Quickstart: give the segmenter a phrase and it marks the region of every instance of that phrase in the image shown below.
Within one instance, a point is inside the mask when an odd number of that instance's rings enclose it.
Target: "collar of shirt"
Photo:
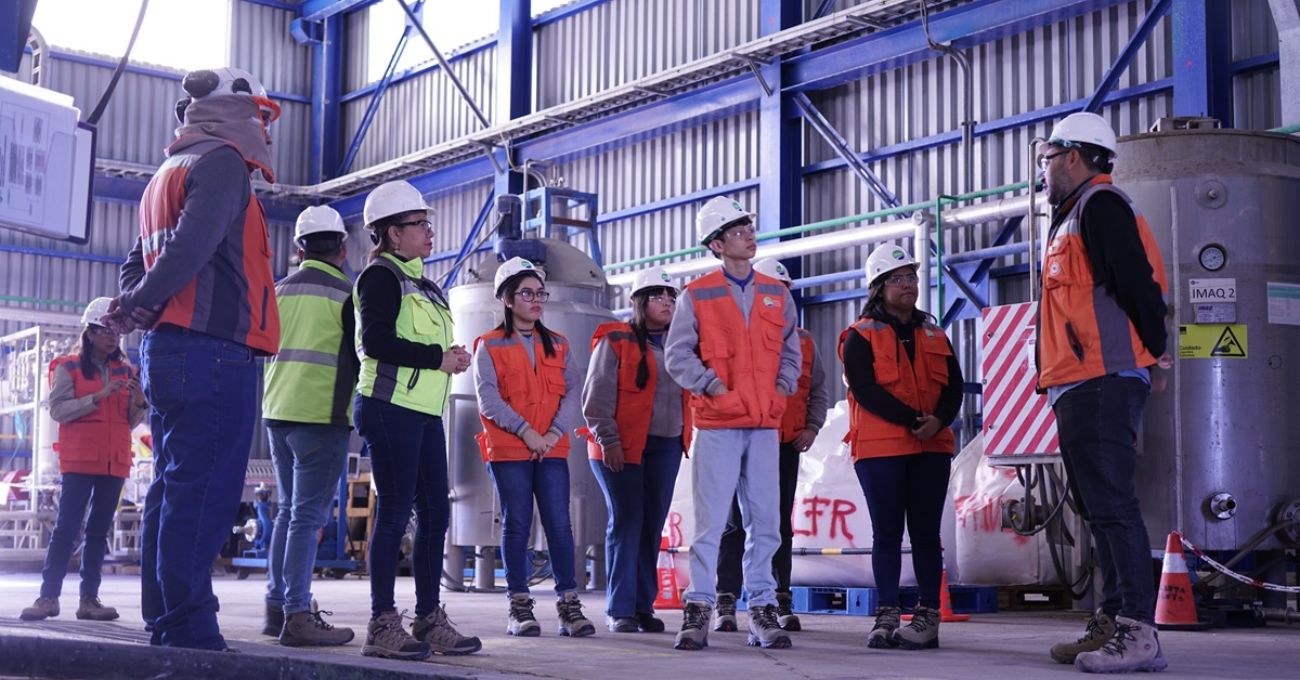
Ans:
[[[724,276],[731,282],[739,286],[742,291],[743,292],[748,284],[754,280],[754,273],[752,269],[746,278],[742,279],[739,279],[733,276],[723,268]]]

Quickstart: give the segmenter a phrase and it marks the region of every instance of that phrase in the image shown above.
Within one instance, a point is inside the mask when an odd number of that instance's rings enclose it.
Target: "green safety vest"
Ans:
[[[343,311],[351,290],[351,282],[345,274],[329,264],[315,260],[305,260],[297,271],[284,278],[276,285],[276,295],[280,311],[281,329],[279,352],[266,365],[262,416],[266,419],[303,423],[352,426],[352,400],[356,371],[344,333]]]
[[[366,269],[377,267],[390,271],[400,281],[402,298],[395,331],[398,338],[426,345],[439,345],[445,352],[453,344],[453,322],[445,297],[435,283],[423,277],[423,261],[417,258],[404,262],[387,252],[369,263]],[[363,346],[359,299],[353,291],[356,318],[356,346],[361,365],[358,390],[361,395],[385,401],[433,416],[441,416],[447,404],[451,375],[438,369],[421,369],[384,363],[368,356]]]

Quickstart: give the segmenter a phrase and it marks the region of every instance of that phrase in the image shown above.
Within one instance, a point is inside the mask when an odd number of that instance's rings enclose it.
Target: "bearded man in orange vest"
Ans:
[[[1086,672],[1160,671],[1166,667],[1153,621],[1154,591],[1149,537],[1140,511],[1135,476],[1142,411],[1151,389],[1152,371],[1166,350],[1166,277],[1160,251],[1143,216],[1124,193],[1112,186],[1109,174],[1116,156],[1116,135],[1106,120],[1092,113],[1075,113],[1058,123],[1047,141],[1038,145],[1038,166],[1043,173],[1048,199],[1054,208],[1043,261],[1041,298],[1037,322],[1037,385],[1048,394],[1056,418],[1064,464],[1081,516],[1089,523],[1103,579],[1103,600],[1080,640],[1052,647],[1052,658]]]
[[[694,532],[690,553],[690,589],[685,593],[684,622],[675,642],[675,648],[693,650],[705,648],[711,611],[716,601],[715,584],[720,539],[736,497],[747,537],[743,562],[744,584],[749,596],[749,645],[767,648],[789,648],[791,639],[778,625],[772,558],[780,543],[779,490],[779,435],[788,397],[795,394],[802,364],[794,301],[782,281],[754,271],[751,262],[757,248],[753,214],[731,199],[720,197],[710,200],[696,216],[698,242],[723,262],[720,268],[688,285],[679,300],[668,335],[665,363],[672,378],[690,393],[692,419],[696,429],[691,453]]]

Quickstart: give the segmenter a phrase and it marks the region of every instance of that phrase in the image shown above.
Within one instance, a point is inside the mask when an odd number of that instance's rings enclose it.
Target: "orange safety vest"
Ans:
[[[271,262],[272,253],[265,216],[257,196],[250,192],[238,251],[221,245],[211,261],[205,263],[184,286],[167,301],[156,325],[169,324],[243,344],[263,355],[272,355],[278,352],[280,327]],[[185,203],[187,176],[191,168],[204,154],[184,151],[166,158],[147,186],[140,204],[140,241],[145,269],[152,269],[177,225]]]
[[[789,443],[799,436],[807,424],[808,401],[811,390],[812,368],[816,350],[811,333],[804,329],[798,328],[802,359],[801,372],[795,393],[788,398],[785,412],[780,429],[780,443]]]
[[[1141,240],[1155,279],[1164,294],[1168,288],[1161,253],[1145,219],[1126,194],[1111,185],[1110,175],[1097,175],[1068,208],[1067,216],[1050,230],[1042,274],[1042,292],[1037,321],[1038,385],[1043,389],[1157,364],[1157,360],[1143,344],[1133,323],[1113,298],[1095,285],[1090,258],[1081,236],[1081,221],[1085,205],[1090,198],[1103,191],[1113,192],[1123,198],[1133,211]],[[1093,228],[1107,228],[1111,225],[1097,225]]]
[[[617,395],[615,419],[626,464],[641,464],[651,423],[657,383],[657,369],[653,353],[647,355],[649,378],[643,390],[636,387],[636,377],[642,354],[634,332],[629,324],[622,322],[606,322],[597,327],[591,345],[593,352],[602,339],[607,340],[618,358]],[[577,434],[587,440],[589,459],[604,461],[603,450],[590,428],[582,427]],[[690,424],[689,392],[683,389],[683,451],[689,450]]]
[[[686,289],[691,294],[698,327],[700,359],[727,386],[728,392],[720,397],[692,394],[690,400],[694,425],[700,429],[776,429],[781,426],[787,399],[777,391],[776,381],[779,374],[785,326],[784,307],[787,292],[783,282],[754,271],[755,298],[747,324],[733,298],[725,275],[719,270],[690,283]]]
[[[871,344],[874,359],[873,366],[877,383],[897,399],[918,412],[932,414],[937,406],[943,389],[949,382],[948,361],[952,351],[943,329],[927,322],[919,328],[915,340],[915,363],[902,350],[897,335],[889,324],[864,317],[840,334],[838,353],[843,362],[845,342],[851,332],[856,332]],[[849,443],[854,460],[930,452],[954,453],[955,440],[951,427],[944,427],[931,439],[923,441],[912,435],[910,428],[887,421],[858,404],[850,390],[847,397],[850,408],[850,425],[845,441]]]
[[[128,419],[130,395],[126,390],[115,390],[99,401],[96,410],[71,422],[58,424],[59,440],[57,445],[60,472],[93,475],[108,475],[125,478],[129,475],[133,456],[131,445],[131,425]],[[49,383],[53,385],[55,371],[61,366],[72,376],[75,396],[79,398],[99,391],[105,386],[101,374],[89,379],[82,373],[79,355],[66,355],[51,362],[49,366]],[[133,368],[125,362],[113,360],[108,364],[109,379],[131,378],[134,374]]]
[[[567,390],[564,373],[568,343],[564,335],[551,331],[556,356],[549,357],[543,352],[537,351],[535,368],[523,343],[518,330],[508,339],[503,330],[493,330],[476,338],[474,348],[484,347],[492,360],[497,376],[502,399],[527,422],[530,427],[539,434],[545,434],[549,429]],[[531,453],[520,437],[500,427],[480,412],[480,419],[484,429],[476,436],[484,462],[525,461],[530,459]],[[566,459],[570,445],[567,433],[545,457]]]

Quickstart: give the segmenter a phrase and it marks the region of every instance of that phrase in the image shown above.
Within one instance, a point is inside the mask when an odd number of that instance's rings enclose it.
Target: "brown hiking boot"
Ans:
[[[1101,609],[1097,609],[1087,623],[1084,635],[1073,642],[1063,642],[1052,646],[1049,653],[1054,661],[1064,664],[1073,664],[1079,654],[1100,650],[1115,633],[1115,622],[1113,617],[1104,613]]]
[[[409,660],[422,660],[428,658],[431,653],[429,646],[417,640],[407,633],[402,622],[402,616],[391,610],[373,617],[368,625],[368,635],[362,650],[363,656],[376,656],[385,658]]]
[[[303,611],[287,615],[279,640],[281,645],[294,647],[303,646],[337,646],[346,644],[355,638],[352,628],[336,627],[323,620],[322,615],[334,615],[330,611]]]
[[[276,605],[266,604],[264,615],[264,626],[261,632],[263,636],[272,637],[279,637],[284,627],[285,617],[282,606]]]
[[[20,618],[25,621],[36,621],[43,620],[50,617],[57,617],[60,612],[60,606],[57,598],[38,597],[32,606],[24,609],[20,614]]]
[[[97,621],[111,621],[119,618],[119,614],[115,608],[103,605],[97,596],[81,598],[79,607],[75,615],[77,619]]]
[[[415,619],[412,629],[412,634],[415,639],[428,645],[434,653],[446,655],[462,655],[474,653],[481,649],[482,644],[479,638],[461,635],[455,628],[446,613],[444,605],[439,605],[435,610],[426,616]]]

